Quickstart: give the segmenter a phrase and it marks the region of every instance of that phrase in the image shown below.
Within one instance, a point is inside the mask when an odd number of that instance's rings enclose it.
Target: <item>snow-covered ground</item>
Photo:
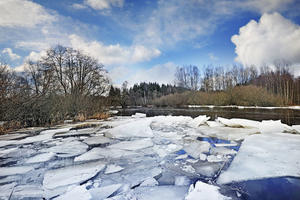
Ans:
[[[70,130],[73,125],[43,131],[34,136],[24,133],[17,133],[10,136],[0,137],[0,199],[93,199],[113,199],[117,200],[142,199],[152,200],[165,199],[184,199],[188,200],[209,199],[242,199],[241,189],[228,186],[232,183],[243,181],[285,176],[300,177],[300,131],[298,126],[288,126],[278,121],[256,121],[240,119],[232,119],[218,118],[214,121],[209,121],[209,117],[201,116],[194,118],[183,116],[166,116],[146,117],[145,114],[138,113],[130,117],[113,117],[106,121],[97,121],[97,127],[75,130]]]

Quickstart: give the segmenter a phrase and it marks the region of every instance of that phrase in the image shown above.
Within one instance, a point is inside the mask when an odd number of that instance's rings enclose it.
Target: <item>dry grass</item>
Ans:
[[[5,122],[4,124],[0,125],[0,135],[3,134],[5,134],[21,128],[23,128],[20,122],[15,121],[11,121],[9,122]]]
[[[105,112],[100,112],[102,113],[96,113],[89,117],[89,119],[94,119],[101,120],[106,119],[110,117],[110,114]]]

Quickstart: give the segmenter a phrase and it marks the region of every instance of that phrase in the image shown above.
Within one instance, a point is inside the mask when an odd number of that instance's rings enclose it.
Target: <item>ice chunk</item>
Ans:
[[[236,140],[236,141],[244,139],[246,136],[259,133],[259,129],[255,128],[240,128],[222,127],[216,127],[212,128],[204,126],[201,126],[197,129],[202,132],[201,133],[210,137],[216,137],[221,139],[230,140]]]
[[[83,142],[91,146],[101,145],[102,144],[106,144],[111,142],[111,139],[108,138],[103,136],[93,136],[95,137],[90,137],[85,139]]]
[[[28,136],[28,134],[17,133],[13,134],[14,133],[8,133],[10,134],[0,135],[0,140],[12,140],[21,139]]]
[[[133,191],[132,196],[128,198],[123,198],[125,199],[129,199],[148,200],[182,200],[187,192],[188,191],[188,187],[184,186],[157,186],[153,187],[138,187]]]
[[[118,138],[135,137],[153,137],[153,133],[150,127],[150,126],[152,119],[150,118],[146,118],[144,119],[139,119],[128,123],[123,125],[118,126],[107,131],[112,135],[112,137]]]
[[[206,122],[208,126],[212,128],[217,127],[221,127],[225,125],[216,121],[208,121]]]
[[[22,140],[18,141],[18,144],[23,144],[39,142],[44,141],[51,139],[52,139],[53,135],[55,135],[55,134],[69,131],[70,128],[61,128],[63,129],[58,129],[42,131],[39,135],[31,137],[28,137]]]
[[[184,165],[181,167],[183,171],[190,173],[195,173],[195,169],[190,165]]]
[[[121,142],[108,146],[108,148],[112,148],[119,149],[128,150],[132,151],[147,148],[153,146],[153,143],[151,139],[147,138],[145,139],[135,140],[129,141],[125,141]]]
[[[208,157],[207,155],[207,161],[210,162],[221,162],[226,160],[226,158],[221,155],[216,155],[218,156],[213,155],[209,155]]]
[[[42,199],[43,195],[43,189],[38,185],[19,185],[15,187],[12,195],[12,199],[25,199],[37,198]]]
[[[201,115],[195,118],[191,121],[189,122],[189,126],[196,128],[200,126],[201,125],[205,124],[205,123],[211,118],[206,116],[206,115]]]
[[[96,160],[104,158],[113,158],[113,159],[130,156],[139,155],[134,152],[125,150],[109,148],[94,148],[89,151],[79,156],[74,159],[75,162],[83,161],[87,161]]]
[[[114,193],[121,188],[122,184],[112,184],[114,185],[110,185],[98,188],[93,188],[89,190],[90,194],[91,194],[93,199],[105,199],[110,196]]]
[[[175,179],[175,185],[180,186],[186,186],[190,185],[191,182],[190,179],[185,176],[176,176]]]
[[[8,154],[16,152],[18,149],[16,146],[15,148],[1,149],[0,150],[0,156],[1,158],[7,155]]]
[[[281,120],[272,121],[274,120],[263,120],[259,126],[259,129],[261,133],[281,133],[285,131],[291,131],[292,129],[292,128],[285,124],[283,124],[282,125]]]
[[[28,159],[26,162],[27,163],[33,163],[46,162],[50,160],[55,157],[56,154],[51,152],[50,153],[46,153],[40,154]]]
[[[48,171],[45,173],[43,183],[43,187],[47,189],[53,189],[58,187],[63,186],[74,184],[78,184],[83,182],[93,177],[102,170],[105,166],[106,165],[101,162],[94,162],[90,163],[71,166]]]
[[[147,187],[152,186],[157,186],[159,184],[156,179],[153,178],[153,177],[149,177],[139,185],[142,187],[145,186],[149,186]]]
[[[223,195],[219,192],[219,187],[217,186],[212,185],[204,183],[200,181],[198,181],[195,186],[193,185],[190,186],[188,193],[185,198],[185,200],[228,200],[232,198],[228,197],[227,197]]]
[[[105,174],[109,174],[118,172],[123,170],[124,168],[117,165],[108,165],[105,171]]]
[[[300,177],[300,135],[283,134],[285,133],[279,133],[277,134],[267,134],[253,135],[246,138],[242,144],[240,149],[227,171],[222,172],[217,181],[220,184],[224,184],[236,181],[252,180],[257,179],[275,177],[287,176],[291,176]]]
[[[205,161],[207,159],[207,155],[202,153],[201,153],[199,157],[201,159],[199,160]]]
[[[185,144],[184,149],[189,155],[196,159],[200,158],[200,154],[202,153],[206,153],[209,152],[210,148],[210,144],[206,141],[193,141],[189,143],[187,143]]]
[[[12,183],[4,185],[0,185],[0,199],[9,199],[9,197],[13,191],[17,183],[13,182],[15,183]]]
[[[184,155],[180,155],[175,158],[175,160],[185,159],[189,156],[186,154],[182,154]]]
[[[130,117],[135,118],[145,118],[146,116],[146,114],[142,113],[136,113]]]
[[[222,163],[205,163],[201,164],[202,165],[196,167],[196,173],[200,174],[207,177],[214,177],[218,172],[222,166]]]
[[[49,152],[56,153],[58,157],[71,157],[76,156],[82,154],[86,152],[89,146],[84,143],[77,141],[72,141],[70,142],[65,142],[59,145],[51,147],[46,149],[43,149],[40,151],[45,152]]]
[[[300,134],[300,125],[293,125],[292,128],[293,131],[291,132],[296,133]]]
[[[16,167],[0,167],[0,177],[2,176],[6,176],[20,174],[24,174],[32,170],[34,170],[34,168],[30,166],[18,166]]]
[[[158,157],[162,157],[162,158],[173,152],[175,152],[183,148],[181,147],[183,146],[174,144],[170,144],[168,145],[155,145],[153,148],[153,150],[160,156]]]
[[[252,120],[244,119],[235,118],[229,119],[224,118],[220,117],[219,118],[218,116],[217,121],[227,126],[231,127],[235,127],[240,128],[238,127],[249,128],[258,128],[260,124],[260,122]]]
[[[81,185],[81,186],[70,187],[66,193],[54,199],[57,200],[71,200],[69,199],[76,200],[88,200],[92,199],[92,195],[90,193],[85,187],[86,186]]]

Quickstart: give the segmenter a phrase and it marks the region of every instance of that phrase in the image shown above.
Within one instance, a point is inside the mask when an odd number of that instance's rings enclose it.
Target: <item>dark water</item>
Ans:
[[[231,184],[230,187],[235,189],[240,192],[241,196],[240,199],[251,200],[300,200],[300,178],[282,177],[278,178],[270,178],[258,180],[251,180],[238,183]]]
[[[146,113],[148,117],[152,116],[163,115],[170,115],[177,116],[181,115],[186,116],[196,117],[200,115],[205,115],[210,116],[212,121],[218,117],[231,118],[241,118],[260,121],[265,120],[280,120],[284,123],[290,125],[300,125],[300,110],[286,109],[270,109],[248,108],[241,109],[235,108],[222,108],[218,107],[212,108],[205,107],[197,108],[151,108],[142,107],[138,108],[132,108],[120,109],[118,115],[126,116],[134,114],[137,112]]]

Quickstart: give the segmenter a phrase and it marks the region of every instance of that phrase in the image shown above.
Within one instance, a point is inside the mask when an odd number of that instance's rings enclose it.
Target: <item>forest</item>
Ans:
[[[163,84],[142,82],[129,86],[126,80],[120,88],[113,86],[103,65],[90,56],[85,54],[78,50],[61,46],[57,46],[47,50],[47,54],[36,62],[28,61],[24,72],[18,73],[5,64],[0,64],[0,121],[4,122],[1,127],[5,129],[9,127],[21,127],[49,125],[69,120],[80,121],[89,118],[104,118],[108,116],[105,112],[109,107],[146,106],[166,106],[179,107],[189,105],[236,105],[259,106],[283,106],[300,104],[300,77],[294,77],[290,70],[290,64],[286,61],[277,61],[271,66],[266,65],[261,67],[252,66],[246,67],[239,65],[235,65],[230,68],[226,67],[209,65],[201,68],[191,65],[177,67],[173,84]]]

